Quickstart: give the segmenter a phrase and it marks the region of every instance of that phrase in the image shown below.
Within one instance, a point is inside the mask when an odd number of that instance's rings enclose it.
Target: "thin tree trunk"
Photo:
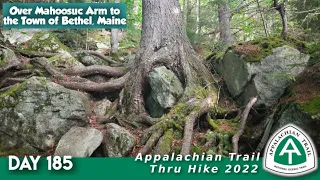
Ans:
[[[185,0],[188,2],[186,2],[185,17],[185,27],[188,28],[189,26],[189,17],[191,13],[191,0]]]
[[[287,39],[287,34],[288,26],[286,11],[285,4],[283,3],[279,4],[278,1],[279,0],[274,0],[274,6],[276,10],[280,13],[282,21],[282,27],[283,25],[282,31],[282,35],[284,39]]]
[[[181,7],[182,17],[185,24],[186,10],[186,0],[183,0]]]
[[[238,153],[238,142],[240,137],[243,133],[245,129],[246,124],[249,113],[254,104],[257,102],[258,98],[257,96],[252,98],[251,99],[248,103],[242,115],[241,120],[241,125],[239,131],[232,137],[233,149],[233,153]]]
[[[146,112],[145,108],[144,93],[146,93],[148,87],[147,76],[150,71],[156,66],[160,65],[164,66],[176,74],[179,78],[185,89],[194,87],[198,85],[202,85],[210,87],[213,81],[210,73],[198,58],[189,41],[186,35],[179,4],[179,0],[169,0],[163,1],[147,0],[143,0],[143,12],[142,35],[140,43],[140,48],[137,53],[134,67],[130,72],[130,76],[124,88],[123,109],[123,113],[127,115],[134,114],[138,115]]]
[[[118,39],[118,29],[111,29],[111,53],[115,54],[116,52],[117,54],[119,46]],[[115,3],[120,3],[120,0],[115,0]]]
[[[259,12],[263,23],[264,29],[264,31],[267,38],[268,36],[267,25],[263,14],[260,7],[260,3],[259,0],[256,0],[258,7]]]
[[[219,23],[220,35],[220,39],[223,43],[227,45],[231,45],[233,41],[233,39],[230,26],[230,21],[229,16],[230,18],[230,13],[227,1],[225,0],[220,0],[218,4],[218,9]]]
[[[200,4],[200,0],[197,0],[197,6],[196,21],[197,26],[196,29],[196,34],[199,34],[200,32],[200,27],[201,29],[200,24],[200,6],[201,8]]]

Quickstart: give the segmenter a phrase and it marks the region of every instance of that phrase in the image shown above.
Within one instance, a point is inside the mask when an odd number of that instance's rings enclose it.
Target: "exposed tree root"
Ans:
[[[151,126],[157,123],[158,121],[159,123],[159,118],[153,118],[147,115],[141,115],[138,117],[137,118],[136,122],[150,127]]]
[[[47,60],[46,58],[33,58],[30,62],[35,62],[39,64],[45,68],[45,69],[51,76],[55,77],[54,81],[59,84],[69,89],[86,91],[91,92],[108,92],[121,90],[123,88],[126,81],[129,75],[129,73],[119,78],[110,80],[109,82],[101,83],[96,83],[81,77],[70,77],[60,72],[51,66],[51,65]]]
[[[67,70],[64,71],[64,74],[69,75],[76,76],[80,76],[82,77],[90,75],[99,74],[105,75],[111,77],[120,77],[126,74],[127,72],[124,68],[116,67],[105,66],[95,65],[91,65],[93,66],[89,66],[82,68],[75,68]]]
[[[98,52],[94,51],[86,50],[88,51],[84,51],[87,53],[94,56],[99,58],[111,64],[119,64],[119,62],[113,60],[105,56]]]
[[[8,78],[4,79],[4,80],[0,82],[0,88],[5,87],[11,86],[12,85],[18,83],[25,82],[23,81],[27,80],[27,78]]]
[[[216,100],[217,96],[215,92],[208,90],[212,93],[198,99],[196,98],[190,100],[184,103],[179,103],[174,107],[171,110],[168,114],[159,119],[158,123],[155,124],[146,130],[140,139],[140,143],[145,145],[140,151],[140,153],[145,154],[151,151],[163,134],[166,134],[168,129],[174,129],[179,131],[183,131],[183,125],[184,127],[184,137],[182,149],[182,154],[186,155],[190,152],[190,148],[193,131],[193,127],[195,120],[205,113],[209,111],[214,108],[216,104]],[[163,149],[157,149],[165,146],[158,144],[155,150],[157,152],[162,152]],[[168,144],[171,144],[170,140]]]
[[[27,69],[19,71],[13,73],[14,78],[15,77],[20,76],[33,74],[35,71]]]
[[[270,117],[272,118],[268,118],[267,126],[265,130],[262,138],[261,139],[261,140],[256,149],[256,152],[261,152],[262,150],[265,146],[267,142],[270,135],[270,132],[272,128],[274,120],[273,115],[274,117],[274,113],[277,111],[274,111]]]
[[[148,153],[156,144],[163,134],[164,133],[164,129],[162,128],[160,128],[158,129],[152,133],[152,134],[145,145],[140,151],[140,153],[144,155]]]
[[[184,135],[182,147],[181,152],[182,155],[186,155],[190,153],[191,142],[193,133],[193,128],[195,120],[203,114],[207,112],[211,109],[215,107],[216,103],[217,96],[214,92],[213,94],[211,94],[202,102],[199,110],[195,110],[190,113],[186,118],[186,120],[184,130]]]
[[[173,141],[173,129],[168,129],[170,130],[167,130],[164,134],[159,140],[156,146],[154,154],[163,155],[169,154],[171,150],[171,146]]]
[[[163,122],[161,121],[156,124],[152,126],[145,130],[145,131],[140,138],[140,144],[146,144],[146,143],[148,140],[156,130],[161,129],[163,129]]]
[[[257,96],[252,98],[251,99],[247,105],[244,111],[243,112],[241,119],[241,125],[239,131],[232,137],[233,149],[233,153],[238,153],[238,142],[240,137],[243,133],[245,129],[246,124],[248,116],[249,113],[253,105],[257,102],[258,98]]]
[[[80,81],[84,79],[78,78],[73,78],[72,77],[73,81],[70,81],[66,79],[61,79],[63,80],[58,79],[55,82],[69,89],[85,91],[90,92],[107,92],[118,91],[122,89],[129,75],[130,74],[126,74],[125,76],[115,79],[110,80],[109,82],[101,83],[96,83],[88,80],[84,81]]]
[[[32,63],[36,63],[42,66],[50,75],[54,76],[58,75],[62,75],[63,74],[54,68],[52,66],[48,61],[46,58],[42,57],[43,58],[34,58],[30,59],[31,64]]]
[[[17,86],[18,85],[20,84],[18,83],[16,83],[16,84],[5,87],[0,89],[0,93],[5,92],[13,87]]]
[[[8,70],[12,68],[15,68],[20,69],[21,63],[18,59],[13,59],[15,60],[12,60],[8,62],[4,65],[3,66],[2,68],[1,68],[3,72]],[[0,71],[1,73],[1,69]]]
[[[31,58],[40,57],[44,57],[49,58],[53,57],[57,55],[59,55],[59,53],[42,52],[32,51],[28,51],[28,52],[21,50],[17,50],[18,52],[19,53],[27,57]]]

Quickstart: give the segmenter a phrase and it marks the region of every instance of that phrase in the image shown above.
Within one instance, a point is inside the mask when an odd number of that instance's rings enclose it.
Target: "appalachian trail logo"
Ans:
[[[277,175],[291,177],[304,175],[308,173],[312,172],[316,170],[318,165],[317,158],[316,150],[310,137],[302,130],[293,124],[289,124],[284,127],[273,134],[270,138],[265,150],[263,168],[269,172]]]

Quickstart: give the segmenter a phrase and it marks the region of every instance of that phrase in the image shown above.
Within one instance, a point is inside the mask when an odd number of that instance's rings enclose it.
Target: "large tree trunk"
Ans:
[[[134,68],[130,72],[130,76],[124,88],[123,109],[126,115],[146,113],[145,104],[143,93],[144,94],[148,85],[146,77],[153,67],[162,65],[165,66],[177,75],[184,86],[185,90],[194,87],[198,85],[210,87],[213,81],[210,73],[198,58],[189,41],[186,35],[178,0],[154,1],[156,0],[143,0],[143,13],[142,36],[140,44],[140,48],[136,56]]]
[[[230,25],[230,13],[227,0],[220,0],[218,3],[218,11],[219,23],[220,35],[220,39],[223,43],[227,45],[231,45],[233,41]]]

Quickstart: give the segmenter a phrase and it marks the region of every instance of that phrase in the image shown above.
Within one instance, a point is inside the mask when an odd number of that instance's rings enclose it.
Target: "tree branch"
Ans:
[[[241,125],[239,131],[232,137],[233,149],[233,153],[238,153],[238,142],[240,137],[243,133],[245,129],[246,124],[248,116],[249,113],[253,105],[257,102],[258,98],[257,96],[255,97],[254,97],[250,100],[245,109],[242,115],[241,120]]]

